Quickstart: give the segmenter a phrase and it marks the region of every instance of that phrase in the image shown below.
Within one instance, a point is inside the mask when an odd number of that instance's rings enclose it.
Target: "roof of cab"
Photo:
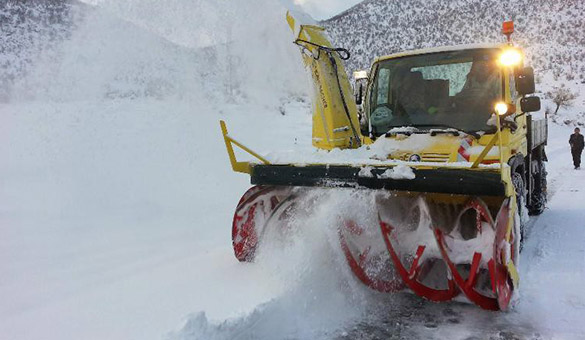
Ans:
[[[455,51],[477,49],[502,49],[510,45],[506,44],[501,43],[499,44],[473,44],[453,46],[447,46],[430,48],[413,50],[409,51],[400,52],[385,56],[377,57],[374,62],[392,59],[401,57],[418,55],[434,53]]]

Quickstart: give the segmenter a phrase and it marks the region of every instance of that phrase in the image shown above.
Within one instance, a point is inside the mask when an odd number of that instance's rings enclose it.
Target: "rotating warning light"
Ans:
[[[503,23],[502,28],[502,32],[506,37],[509,44],[511,44],[511,36],[514,32],[514,22],[512,21],[507,21]]]
[[[504,21],[502,27],[502,33],[507,36],[512,34],[513,32],[514,34],[514,22],[512,21]]]

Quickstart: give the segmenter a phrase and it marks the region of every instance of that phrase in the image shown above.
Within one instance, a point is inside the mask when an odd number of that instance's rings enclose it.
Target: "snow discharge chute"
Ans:
[[[233,170],[250,174],[253,187],[246,192],[238,204],[233,218],[232,238],[235,255],[241,261],[252,261],[267,230],[287,231],[289,221],[299,215],[310,214],[299,205],[316,190],[351,190],[372,196],[368,218],[357,219],[353,211],[340,211],[338,230],[339,245],[351,270],[362,283],[379,292],[409,291],[431,301],[467,300],[487,310],[507,310],[520,282],[517,270],[522,230],[521,217],[528,211],[535,214],[542,212],[546,198],[546,173],[544,169],[546,134],[546,122],[532,119],[529,113],[539,109],[539,99],[526,96],[534,92],[532,69],[496,62],[499,57],[511,51],[508,44],[483,47],[465,47],[408,52],[376,59],[367,81],[367,90],[359,113],[367,124],[360,126],[357,106],[342,63],[350,55],[346,49],[332,47],[320,27],[300,24],[289,14],[287,19],[314,83],[313,114],[313,145],[324,150],[341,149],[331,155],[321,152],[322,162],[293,161],[274,164],[229,136],[225,123],[220,123]],[[234,144],[259,160],[255,162],[236,161]],[[483,81],[494,91],[486,98],[486,89],[478,91],[472,88]],[[510,103],[518,96],[522,97],[519,107]],[[320,200],[313,197],[310,205],[318,205]]]

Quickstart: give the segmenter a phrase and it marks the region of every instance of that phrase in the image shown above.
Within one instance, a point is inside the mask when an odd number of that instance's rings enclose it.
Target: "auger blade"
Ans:
[[[497,258],[505,258],[504,254],[508,251],[503,240],[508,224],[508,217],[509,213],[508,206],[509,200],[505,200],[501,208],[496,223],[492,218],[489,208],[480,198],[472,198],[466,203],[458,214],[454,227],[447,233],[439,229],[435,230],[436,239],[444,259],[448,265],[455,283],[469,300],[482,308],[490,310],[506,309],[511,294],[505,261]],[[499,242],[501,246],[497,246]]]
[[[339,234],[341,247],[350,268],[356,277],[367,286],[375,290],[382,292],[396,292],[402,290],[405,286],[403,282],[397,274],[385,248],[383,242],[380,246],[380,240],[372,236],[367,233],[365,229],[352,220],[347,220],[339,230]]]
[[[405,284],[416,294],[431,301],[449,301],[459,294],[458,290],[449,273],[447,266],[444,262],[433,236],[433,228],[428,205],[424,198],[393,197],[389,200],[381,200],[378,205],[380,212],[380,226],[387,249],[397,271]]]
[[[496,219],[495,259],[494,278],[494,284],[500,310],[508,310],[518,279],[516,268],[518,264],[520,238],[519,224],[510,199],[506,199],[502,205]]]
[[[232,242],[235,255],[238,260],[242,262],[250,262],[254,259],[258,245],[263,234],[267,223],[270,219],[274,218],[275,213],[282,208],[283,202],[287,202],[292,194],[292,188],[286,187],[264,186],[254,186],[245,193],[240,200],[234,214],[232,226]]]

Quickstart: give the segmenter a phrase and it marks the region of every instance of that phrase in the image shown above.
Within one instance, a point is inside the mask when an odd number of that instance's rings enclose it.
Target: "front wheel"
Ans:
[[[526,204],[526,191],[524,179],[520,173],[514,172],[512,175],[512,182],[514,186],[516,193],[516,200],[518,212],[519,220],[520,239],[521,247],[522,247],[526,235],[525,231],[525,227],[527,223],[528,219],[527,209]]]
[[[529,215],[540,215],[544,210],[546,205],[547,197],[547,174],[544,162],[542,161],[533,161],[533,166],[534,172],[533,177],[534,185],[534,189],[531,194],[531,200],[532,204],[529,208]]]

